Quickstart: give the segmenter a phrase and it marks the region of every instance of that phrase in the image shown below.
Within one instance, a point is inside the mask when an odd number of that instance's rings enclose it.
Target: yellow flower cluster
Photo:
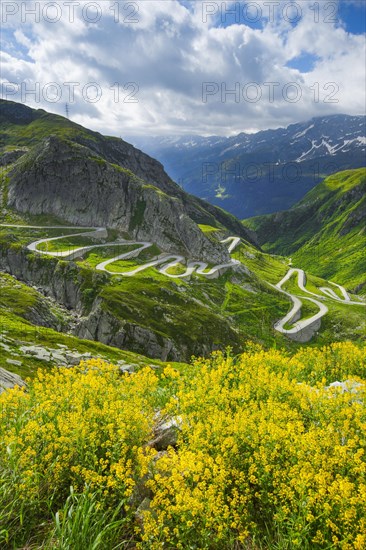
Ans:
[[[20,499],[39,502],[55,494],[59,502],[68,495],[70,486],[74,487],[75,491],[83,491],[86,485],[90,491],[97,490],[113,500],[129,499],[136,481],[145,474],[153,452],[142,445],[148,438],[152,428],[154,411],[151,397],[156,391],[158,379],[151,369],[145,369],[132,376],[127,375],[121,376],[117,367],[106,364],[99,360],[89,360],[74,368],[55,370],[48,374],[39,372],[28,393],[18,389],[0,395],[1,425],[1,461],[3,469],[10,465],[15,476],[14,491]]]
[[[15,524],[14,511],[20,507],[22,511],[17,521],[21,523],[25,513],[34,522],[33,533],[65,504],[70,486],[96,500],[101,514],[123,502],[123,521],[128,535],[119,533],[113,544],[123,546],[121,541],[135,537],[136,548],[158,550],[163,548],[220,550],[241,547],[360,550],[366,549],[366,411],[365,407],[366,347],[340,342],[321,349],[301,348],[294,356],[278,350],[265,351],[258,345],[248,345],[245,353],[238,357],[215,352],[208,360],[198,360],[190,365],[169,365],[159,372],[144,368],[133,374],[121,375],[118,368],[98,360],[91,360],[69,369],[55,369],[47,375],[40,371],[27,392],[17,387],[0,395],[0,476],[12,490],[0,496],[0,523],[4,523],[7,539]],[[178,445],[158,454],[147,443],[155,438],[154,426],[158,418],[179,419]],[[329,386],[336,380],[347,383],[342,386]]]
[[[366,367],[366,351],[349,343],[331,345],[323,350],[303,350],[292,357],[275,350],[267,352],[255,347],[235,360],[217,353],[209,360],[195,362],[195,374],[178,380],[178,391],[165,410],[182,418],[182,430],[177,450],[171,450],[155,462],[153,477],[148,483],[154,495],[150,508],[145,514],[141,548],[231,548],[238,542],[290,548],[308,549],[319,548],[362,549],[366,547],[366,465],[365,461],[366,425],[364,372]],[[335,380],[349,380],[349,391],[324,386]],[[304,382],[310,377],[312,384]]]

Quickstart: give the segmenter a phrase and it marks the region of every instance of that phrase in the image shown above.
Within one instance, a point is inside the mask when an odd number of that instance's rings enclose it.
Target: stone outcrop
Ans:
[[[161,163],[119,138],[101,135],[60,116],[48,113],[41,109],[32,109],[22,104],[0,99],[0,121],[5,123],[2,140],[5,145],[9,142],[12,148],[18,151],[10,156],[6,153],[6,163],[13,162],[30,147],[28,158],[20,158],[20,170],[25,169],[26,182],[32,184],[32,180],[28,180],[28,172],[34,177],[39,177],[41,182],[45,179],[50,187],[49,192],[56,182],[49,178],[49,169],[55,163],[50,175],[70,176],[67,182],[62,182],[60,197],[55,198],[62,203],[66,192],[82,206],[80,187],[88,199],[98,199],[103,190],[106,172],[99,179],[101,169],[109,165],[109,173],[113,172],[111,167],[134,176],[143,184],[157,188],[165,194],[165,199],[178,201],[171,213],[180,215],[175,222],[177,231],[172,233],[168,226],[165,237],[172,238],[172,244],[188,245],[195,255],[195,244],[185,239],[186,234],[180,232],[188,223],[185,217],[190,218],[191,222],[216,226],[218,221],[225,230],[257,245],[255,233],[246,228],[235,218],[223,210],[187,193],[169,177]],[[99,178],[98,195],[93,194],[94,188],[89,188],[88,181],[85,177],[87,173],[92,174],[92,179]],[[85,156],[83,165],[82,158],[72,168],[78,146],[81,157]],[[117,194],[118,205],[131,196]],[[191,226],[191,237],[198,238],[197,227]],[[100,209],[111,205],[104,195]],[[65,149],[65,143],[73,150],[71,156]],[[159,220],[164,227],[168,216]],[[207,242],[202,251],[208,246],[208,254],[213,253]],[[32,126],[36,122],[37,132],[32,132]],[[91,159],[95,160],[99,168],[95,164],[90,164]],[[105,194],[111,190],[105,185]],[[31,200],[30,209],[36,205]],[[68,210],[67,200],[63,209]],[[59,203],[56,208],[61,215]],[[150,224],[152,220],[147,219],[145,223]],[[153,210],[153,215],[161,213]],[[46,145],[49,139],[52,146]],[[35,191],[40,191],[37,184]],[[46,203],[41,210],[45,211]],[[23,209],[27,205],[23,201]],[[78,181],[80,175],[83,181]],[[170,214],[168,209],[164,214]],[[226,253],[224,248],[221,255]]]
[[[26,383],[23,381],[21,377],[13,373],[12,373],[1,367],[0,368],[0,394],[4,392],[6,390],[15,387],[13,386],[26,387]]]
[[[15,149],[17,150],[8,151],[1,154],[0,155],[0,166],[6,166],[15,162],[22,156],[27,152],[27,149]]]
[[[69,331],[80,338],[93,340],[122,349],[128,349],[134,352],[165,360],[179,361],[194,353],[199,354],[211,352],[209,348],[203,349],[202,345],[195,350],[189,350],[168,338],[156,333],[147,327],[132,323],[116,317],[101,307],[101,299],[96,295],[92,303],[87,307],[83,296],[83,285],[84,281],[78,266],[72,262],[60,262],[56,259],[39,256],[25,250],[15,250],[11,248],[0,247],[0,270],[10,274],[30,285],[35,286],[47,297],[54,299],[59,304],[68,309],[70,314],[73,318],[69,324]],[[58,328],[55,324],[55,320],[50,311],[40,319],[39,314],[42,309],[32,316],[32,311],[24,316],[37,325]],[[97,288],[107,281],[109,275],[95,272],[93,285]]]
[[[153,448],[160,452],[168,449],[168,447],[176,447],[178,442],[178,436],[181,429],[181,425],[182,421],[180,417],[176,417],[168,419],[160,418],[159,417],[159,421],[155,424],[153,438],[148,445]]]
[[[9,174],[8,206],[24,213],[37,214],[51,214],[71,224],[85,226],[104,226],[129,232],[132,237],[138,240],[148,240],[154,242],[166,252],[180,252],[189,258],[207,260],[214,263],[219,263],[230,259],[225,246],[212,241],[203,234],[196,223],[189,215],[181,199],[167,194],[156,187],[139,179],[128,170],[104,161],[101,157],[95,157],[90,149],[59,138],[52,135],[19,160]]]

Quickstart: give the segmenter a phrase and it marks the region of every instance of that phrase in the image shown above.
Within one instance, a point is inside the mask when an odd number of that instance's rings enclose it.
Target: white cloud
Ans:
[[[73,120],[105,133],[118,135],[171,133],[232,134],[241,131],[281,126],[316,115],[343,112],[357,115],[365,108],[364,38],[348,33],[339,20],[329,23],[320,8],[319,17],[302,1],[301,19],[294,24],[295,11],[286,11],[285,17],[280,5],[273,19],[263,17],[260,27],[242,19],[227,26],[222,24],[220,10],[221,2],[186,2],[175,0],[121,2],[118,15],[115,10],[116,2],[94,2],[98,9],[85,8],[90,2],[79,0],[74,16],[74,21],[70,21],[70,8],[59,0],[60,10],[40,14],[39,21],[19,10],[16,14],[7,16],[5,50],[1,63],[3,81],[22,85],[23,94],[10,95],[14,87],[3,88],[9,98],[64,114],[66,102],[70,103],[70,115]],[[312,70],[292,69],[286,63],[301,55],[316,55],[318,59]],[[207,103],[202,102],[202,86],[205,82],[216,83],[210,87],[217,93],[207,96]],[[39,82],[39,98],[23,93],[35,86]],[[266,2],[256,0],[263,14],[270,13]],[[205,18],[201,15],[217,7],[219,12]],[[48,20],[60,14],[61,19],[53,24]],[[74,85],[74,98],[70,96],[71,82],[79,84]],[[97,102],[91,102],[98,91],[101,96]],[[26,2],[29,6],[44,5],[39,2]],[[239,88],[239,98],[229,92]],[[293,101],[293,93],[298,94],[298,101]],[[337,88],[325,87],[333,82]],[[256,91],[260,99],[253,101]],[[57,83],[58,88],[50,86],[51,82]],[[116,89],[115,83],[119,84],[119,96]],[[234,4],[227,2],[226,9]],[[55,96],[58,101],[48,101]],[[274,95],[270,95],[271,85]]]

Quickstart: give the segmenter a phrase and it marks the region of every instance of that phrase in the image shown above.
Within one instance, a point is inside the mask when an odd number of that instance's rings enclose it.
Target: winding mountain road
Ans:
[[[312,298],[299,297],[283,290],[282,287],[294,274],[297,274],[297,283],[300,290],[313,295],[319,296],[305,289],[306,277],[303,270],[291,268],[279,283],[272,286],[290,298],[293,304],[292,308],[285,317],[276,322],[274,326],[275,330],[281,333],[289,336],[296,340],[305,342],[311,339],[314,334],[321,326],[321,318],[329,312],[328,307],[321,302]],[[308,318],[301,320],[302,300],[307,300],[313,302],[318,306],[319,310],[316,314]],[[283,328],[288,324],[292,324],[292,328]]]
[[[280,282],[275,285],[270,286],[276,288],[291,299],[293,306],[289,313],[282,319],[275,323],[274,328],[278,331],[291,337],[296,340],[303,342],[310,340],[316,331],[320,328],[321,322],[321,318],[329,312],[328,307],[322,301],[325,297],[310,291],[305,287],[306,283],[306,273],[301,269],[290,268],[287,273]],[[336,294],[333,289],[326,287],[320,287],[319,289],[328,298],[347,304],[366,306],[366,303],[352,301],[343,286],[335,283],[330,283],[337,287],[343,295],[343,299]],[[297,284],[300,290],[317,298],[317,299],[302,296],[300,297],[283,290],[282,287],[293,275],[297,275]],[[319,310],[316,314],[308,318],[301,320],[302,300],[307,300],[317,305]],[[295,325],[290,328],[284,328],[286,324],[291,324]]]
[[[33,242],[27,246],[28,250],[40,254],[71,260],[81,256],[86,252],[95,248],[120,246],[136,246],[137,248],[108,259],[98,264],[94,269],[116,275],[122,275],[126,277],[131,277],[149,268],[160,266],[158,272],[170,278],[184,278],[189,277],[194,273],[210,278],[219,277],[225,270],[240,264],[240,261],[233,259],[229,262],[216,265],[208,269],[208,263],[197,261],[190,261],[186,263],[186,258],[180,255],[175,255],[164,253],[152,260],[129,271],[109,271],[106,267],[118,261],[137,257],[142,251],[151,247],[153,243],[145,241],[131,241],[123,240],[112,243],[104,243],[74,248],[70,250],[54,252],[46,250],[38,250],[40,244],[66,238],[79,236],[91,237],[95,239],[104,239],[108,236],[107,229],[103,227],[86,227],[75,233],[41,239]],[[336,283],[330,282],[342,294],[342,298],[331,287],[320,287],[321,295],[309,291],[306,287],[306,275],[302,269],[290,268],[284,277],[275,285],[268,282],[270,286],[288,297],[292,303],[292,308],[285,316],[274,324],[274,329],[297,341],[304,342],[309,341],[320,327],[322,317],[328,313],[328,307],[323,303],[324,299],[331,299],[345,304],[366,306],[364,302],[352,301],[344,287]],[[6,227],[34,229],[80,230],[80,227],[70,226],[35,226],[0,224],[0,227]],[[282,286],[294,276],[297,276],[297,287],[303,292],[314,297],[299,296],[283,290]],[[304,299],[315,304],[320,309],[317,313],[308,318],[301,320],[301,312]],[[241,242],[239,237],[232,236],[220,241],[223,245],[229,243],[228,250],[230,254]],[[185,272],[175,274],[169,273],[169,270],[186,265]],[[290,329],[284,326],[293,324]]]
[[[184,278],[190,276],[195,272],[200,275],[210,278],[217,277],[225,270],[241,263],[237,260],[233,259],[227,263],[217,265],[207,270],[209,264],[197,261],[188,262],[186,272],[178,274],[169,274],[168,270],[178,266],[184,264],[186,260],[183,256],[163,254],[157,258],[130,271],[108,271],[107,266],[121,260],[131,259],[138,256],[143,250],[153,246],[153,243],[144,241],[129,241],[125,240],[112,243],[99,244],[73,248],[72,250],[56,251],[41,250],[38,248],[41,244],[66,238],[81,236],[90,237],[96,239],[102,239],[108,236],[107,229],[103,227],[84,227],[82,231],[75,233],[53,237],[44,238],[33,242],[27,246],[28,250],[41,254],[71,260],[81,256],[86,252],[95,248],[118,246],[137,246],[137,249],[123,253],[102,262],[96,266],[96,270],[130,277],[149,268],[164,264],[159,270],[159,272],[170,278]],[[37,229],[62,229],[67,230],[80,229],[80,227],[70,226],[32,226],[20,225],[0,224],[0,227],[7,227]],[[240,242],[240,237],[231,236],[221,241],[222,244],[230,243],[228,248],[229,254],[237,247]]]

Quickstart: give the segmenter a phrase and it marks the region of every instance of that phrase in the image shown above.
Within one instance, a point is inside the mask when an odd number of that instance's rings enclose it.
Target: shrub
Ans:
[[[218,353],[209,360],[200,360],[195,363],[196,373],[188,379],[182,378],[177,394],[166,407],[169,414],[179,415],[182,420],[182,433],[177,450],[172,449],[156,461],[154,475],[148,483],[154,494],[149,511],[145,511],[145,527],[140,548],[234,548],[239,541],[244,549],[250,544],[260,544],[267,548],[309,549],[322,548],[363,549],[366,545],[365,421],[366,415],[364,406],[365,386],[359,375],[365,373],[366,359],[365,350],[346,343],[333,345],[320,351],[304,349],[292,358],[278,351],[265,352],[255,348],[236,360]],[[349,391],[325,386],[326,378],[341,375],[348,378],[350,372],[354,380],[349,381]],[[314,382],[313,387],[302,380],[309,376]]]
[[[337,343],[319,350],[302,348],[294,356],[278,350],[264,351],[259,345],[249,345],[239,358],[217,352],[208,360],[200,359],[187,366],[168,366],[159,374],[146,367],[131,375],[120,375],[118,368],[98,360],[87,361],[74,368],[55,370],[47,374],[40,372],[27,393],[17,387],[1,395],[0,452],[0,546],[12,548],[27,545],[31,547],[109,550],[118,548],[167,549],[321,549],[361,550],[366,547],[365,379],[366,349],[349,343]],[[158,454],[149,446],[158,409],[160,418],[178,417],[180,429],[177,446]],[[346,383],[342,386],[328,386],[336,379]]]
[[[123,502],[126,525],[130,521],[128,501],[132,494],[136,481],[145,475],[152,451],[142,446],[149,436],[152,427],[153,399],[158,379],[151,369],[145,369],[133,376],[121,376],[117,367],[106,364],[99,360],[90,360],[75,368],[55,370],[48,374],[39,372],[28,393],[18,388],[0,395],[0,404],[2,411],[1,428],[1,477],[8,490],[2,492],[1,499],[2,516],[0,523],[5,526],[2,531],[0,541],[10,543],[12,538],[28,536],[35,528],[37,524],[52,516],[52,512],[63,506],[69,495],[71,485],[76,493],[97,492],[100,496],[102,509],[118,506]]]

